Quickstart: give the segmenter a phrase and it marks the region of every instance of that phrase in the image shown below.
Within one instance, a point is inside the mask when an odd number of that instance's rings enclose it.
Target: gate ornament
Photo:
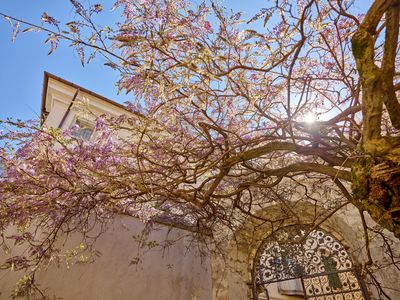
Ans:
[[[257,283],[262,285],[268,283],[298,278],[303,276],[335,271],[352,269],[353,265],[351,259],[343,246],[330,235],[320,229],[313,230],[305,237],[309,230],[295,226],[290,226],[276,233],[261,245],[259,259],[257,259],[256,272],[256,277]]]
[[[262,287],[267,291],[267,287],[270,283],[283,281],[300,278],[302,282],[305,299],[313,300],[322,299],[367,299],[367,295],[364,293],[358,277],[353,268],[352,260],[343,245],[332,236],[321,229],[315,229],[313,230],[309,227],[289,226],[273,234],[263,242],[258,251],[256,256],[253,277],[257,286]]]

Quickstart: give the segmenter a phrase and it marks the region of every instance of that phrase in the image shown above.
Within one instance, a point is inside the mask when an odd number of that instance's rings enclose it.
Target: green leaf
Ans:
[[[95,56],[97,51],[98,50],[96,50],[92,52],[89,57],[86,63],[87,64],[89,64]]]
[[[12,42],[14,43],[16,37],[19,32],[20,23],[18,22],[17,22],[14,28],[13,34],[12,37]]]
[[[268,12],[265,16],[263,25],[265,29],[265,26],[266,28],[267,23],[271,17],[272,15],[271,11],[269,14]]]
[[[8,17],[4,17],[4,19],[6,19],[9,23],[12,28],[13,26],[13,24],[10,18]]]
[[[85,64],[85,56],[84,49],[82,47],[78,47],[76,50],[80,59],[82,66],[86,65]]]
[[[30,27],[28,28],[24,28],[26,29],[22,30],[23,33],[32,31],[36,29],[36,27]]]

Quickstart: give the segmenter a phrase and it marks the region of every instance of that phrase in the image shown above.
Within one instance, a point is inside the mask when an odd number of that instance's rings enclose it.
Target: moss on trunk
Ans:
[[[400,238],[400,164],[392,161],[379,158],[367,157],[369,158],[361,158],[352,166],[352,188],[354,199],[354,204],[358,207],[368,212],[377,223],[394,233],[397,238]]]

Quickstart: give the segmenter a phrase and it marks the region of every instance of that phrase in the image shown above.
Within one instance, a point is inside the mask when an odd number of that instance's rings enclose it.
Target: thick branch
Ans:
[[[389,151],[390,145],[386,145],[381,136],[381,126],[383,103],[383,98],[386,93],[383,77],[383,70],[375,64],[375,55],[376,29],[384,14],[391,6],[399,2],[396,0],[389,1],[385,0],[376,0],[373,4],[352,39],[352,50],[355,58],[363,89],[363,139],[362,143],[363,149],[366,153],[374,156],[385,154]],[[392,58],[387,55],[386,60],[388,65]],[[388,46],[389,52],[392,51],[393,45]],[[392,32],[387,34],[393,35],[396,32]]]
[[[324,149],[312,148],[304,146],[300,146],[289,142],[272,142],[263,146],[245,151],[239,153],[229,158],[225,162],[225,167],[229,168],[238,163],[248,161],[253,159],[262,157],[262,156],[272,152],[281,151],[286,151],[293,152],[304,155],[314,155],[319,157],[324,160],[329,162],[335,165],[346,167],[351,167],[351,160],[338,157],[330,154]]]
[[[336,178],[341,179],[348,181],[351,181],[351,173],[347,171],[340,170],[332,167],[316,163],[299,162],[287,166],[283,168],[270,170],[263,170],[264,177],[275,176],[279,177],[284,176],[290,173],[301,172],[313,172],[326,175],[336,179]]]
[[[386,15],[386,29],[384,50],[384,54],[382,64],[383,78],[382,76],[384,92],[383,99],[385,105],[389,113],[392,124],[395,128],[400,129],[400,104],[397,98],[393,81],[394,79],[395,73],[396,51],[398,46],[399,26],[400,1],[396,1],[395,5],[391,6]]]

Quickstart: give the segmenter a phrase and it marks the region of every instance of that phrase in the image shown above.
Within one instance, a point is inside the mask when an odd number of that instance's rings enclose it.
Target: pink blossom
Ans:
[[[205,21],[203,26],[207,33],[212,34],[214,32],[212,27],[209,21]]]

